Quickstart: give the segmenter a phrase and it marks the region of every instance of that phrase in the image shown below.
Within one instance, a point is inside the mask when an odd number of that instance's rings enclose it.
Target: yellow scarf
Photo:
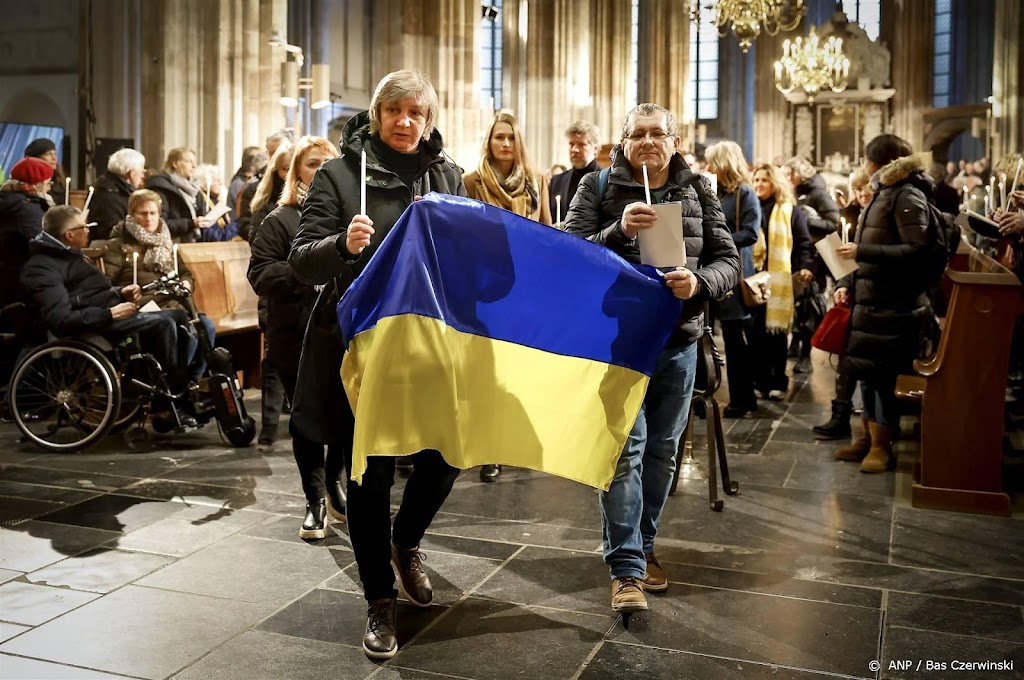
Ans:
[[[767,269],[771,277],[771,293],[766,305],[766,330],[772,333],[789,333],[792,328],[795,312],[791,259],[793,244],[791,223],[793,207],[790,203],[776,203],[769,218],[768,229],[768,248],[766,244],[764,230],[759,235],[753,251],[755,269],[760,272]]]
[[[533,199],[530,192],[530,182],[522,167],[517,165],[510,176],[502,182],[498,180],[489,161],[486,157],[480,160],[478,172],[482,182],[482,195],[481,200],[489,204],[506,209],[520,216],[530,217],[534,210]],[[506,187],[512,187],[510,194]]]

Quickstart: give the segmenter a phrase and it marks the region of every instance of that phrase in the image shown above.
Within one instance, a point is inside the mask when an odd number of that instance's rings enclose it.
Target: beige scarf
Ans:
[[[142,228],[131,216],[126,216],[123,226],[125,231],[133,237],[144,249],[142,259],[144,265],[162,275],[169,273],[174,269],[173,248],[172,239],[165,222],[161,219],[159,229],[155,232],[151,233]]]
[[[759,235],[753,251],[754,266],[757,271],[768,271],[771,278],[771,294],[767,302],[766,317],[766,330],[771,333],[789,333],[792,328],[795,312],[791,259],[793,244],[791,222],[793,210],[793,204],[776,202],[769,219],[767,245],[763,229]]]
[[[508,177],[500,182],[493,168],[487,158],[482,158],[478,170],[482,183],[482,200],[489,204],[509,210],[520,216],[529,217],[536,211],[537,203],[537,190],[534,185],[535,181],[529,178],[521,165],[517,165]]]

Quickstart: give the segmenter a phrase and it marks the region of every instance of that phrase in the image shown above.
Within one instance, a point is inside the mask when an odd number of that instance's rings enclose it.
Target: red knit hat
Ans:
[[[26,184],[35,185],[52,178],[55,170],[46,162],[37,158],[31,157],[26,157],[17,162],[11,169],[9,176],[14,179]]]

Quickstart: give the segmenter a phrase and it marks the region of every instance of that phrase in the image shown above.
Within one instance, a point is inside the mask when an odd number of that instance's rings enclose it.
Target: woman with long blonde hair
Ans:
[[[761,164],[754,168],[753,189],[759,200],[762,214],[762,229],[753,249],[753,263],[756,271],[767,271],[771,276],[771,294],[767,303],[752,309],[752,354],[757,371],[755,379],[755,391],[775,400],[783,399],[788,388],[788,378],[785,372],[789,334],[792,330],[795,313],[793,279],[795,273],[804,283],[812,280],[813,245],[803,211],[796,208],[792,185],[786,180],[778,168],[771,164]]]
[[[739,252],[743,278],[754,275],[753,250],[761,233],[762,214],[759,201],[751,185],[747,162],[739,145],[732,141],[722,141],[707,148],[705,153],[708,170],[716,175],[718,194],[730,233]],[[729,404],[722,412],[727,419],[741,417],[758,409],[753,382],[753,367],[750,354],[751,312],[743,305],[742,280],[730,296],[715,303],[715,317],[721,324],[727,359],[726,367],[729,391]]]
[[[277,206],[284,189],[285,183],[293,158],[294,148],[290,141],[284,140],[275,152],[265,172],[258,185],[250,205],[252,217],[249,227],[248,239],[252,244],[262,222]]]
[[[525,145],[517,119],[510,113],[502,112],[497,114],[484,140],[480,162],[477,170],[464,176],[464,183],[469,197],[503,208],[520,215],[548,225],[552,223],[548,194],[548,180],[543,173],[536,171],[529,162]]]
[[[262,221],[253,233],[248,278],[256,293],[267,301],[267,360],[280,376],[290,402],[294,397],[303,337],[317,294],[315,287],[303,283],[294,275],[288,262],[291,245],[299,226],[301,209],[315,174],[325,162],[339,155],[335,147],[324,137],[304,136],[289,150],[275,152],[275,163],[288,154],[291,159],[286,171],[277,206]],[[290,428],[293,452],[300,474],[304,494],[307,501],[306,514],[298,535],[304,539],[322,539],[326,534],[327,514],[343,521],[346,511],[346,498],[342,476],[344,453],[340,446],[328,446],[325,460],[323,443],[311,440],[295,428]],[[265,175],[264,180],[276,174],[274,164]],[[254,217],[261,207],[254,206]],[[266,195],[257,190],[257,197]]]

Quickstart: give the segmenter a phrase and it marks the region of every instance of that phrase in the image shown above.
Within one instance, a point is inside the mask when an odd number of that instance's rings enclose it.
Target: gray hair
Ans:
[[[428,107],[427,119],[423,133],[423,139],[428,139],[434,130],[439,108],[438,96],[432,84],[423,74],[412,70],[399,70],[388,74],[379,82],[373,94],[369,110],[371,134],[380,132],[380,112],[384,105],[397,103],[408,98],[416,99]]]
[[[143,154],[136,150],[131,148],[122,148],[115,152],[109,157],[106,170],[120,177],[126,177],[132,169],[141,171],[145,169],[145,158]]]
[[[652,116],[661,113],[665,113],[667,129],[666,132],[672,137],[678,136],[678,128],[676,118],[672,112],[661,106],[650,102],[639,104],[630,111],[626,116],[623,123],[621,133],[621,139],[625,139],[631,133],[636,116]]]
[[[42,224],[43,231],[60,241],[67,229],[77,216],[81,215],[82,211],[76,207],[69,205],[60,205],[49,208],[43,217]]]
[[[565,136],[576,135],[585,136],[589,143],[596,146],[600,144],[599,140],[600,132],[598,127],[588,122],[577,120],[566,129]]]
[[[800,156],[794,156],[785,162],[783,166],[790,169],[801,181],[806,181],[813,177],[817,172],[816,168],[807,160]]]
[[[292,132],[283,128],[270,133],[265,140],[265,144],[275,140],[286,140],[292,143],[293,139],[293,135]]]

